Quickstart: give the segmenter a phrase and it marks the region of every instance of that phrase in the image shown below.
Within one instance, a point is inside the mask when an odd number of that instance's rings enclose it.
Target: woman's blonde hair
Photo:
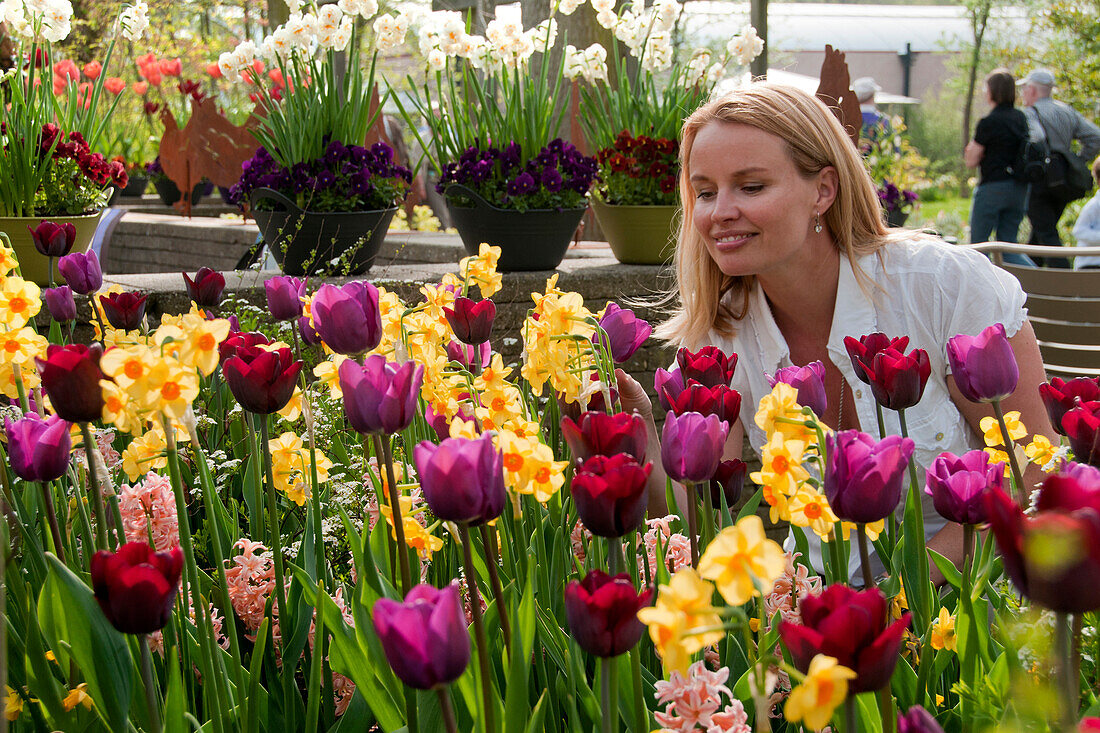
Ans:
[[[682,128],[680,190],[683,209],[675,259],[677,281],[672,291],[666,294],[666,302],[678,299],[680,305],[672,317],[657,328],[656,335],[677,346],[700,347],[712,330],[725,335],[733,335],[736,321],[744,317],[752,278],[725,276],[710,256],[702,236],[693,223],[694,196],[690,183],[690,157],[695,137],[704,126],[716,122],[743,124],[777,136],[786,142],[787,150],[800,174],[807,178],[832,165],[838,176],[837,197],[822,217],[837,246],[855,265],[855,257],[877,250],[890,240],[874,185],[854,144],[834,114],[819,99],[792,87],[756,81],[703,105],[687,118]]]

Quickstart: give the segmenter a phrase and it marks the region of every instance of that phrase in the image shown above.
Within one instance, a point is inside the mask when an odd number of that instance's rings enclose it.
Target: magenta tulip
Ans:
[[[478,364],[485,366],[489,364],[492,356],[492,348],[489,340],[477,345],[469,345],[452,340],[447,343],[446,348],[448,359],[457,362],[468,371],[474,368],[476,358]]]
[[[654,388],[661,406],[666,412],[671,411],[673,402],[686,387],[681,371],[677,368],[670,372],[658,367],[655,373],[654,380]]]
[[[93,555],[90,566],[91,576],[95,597],[108,620],[120,632],[132,634],[147,634],[161,629],[167,624],[177,596],[183,564],[183,557],[179,546],[168,553],[155,553],[146,542],[130,542],[120,546],[117,552],[102,550]]]
[[[798,404],[809,408],[819,417],[824,415],[828,404],[828,400],[825,388],[825,370],[822,361],[816,361],[804,366],[794,366],[781,368],[773,375],[764,374],[772,388],[778,383],[785,383],[795,388],[797,392],[797,400]]]
[[[503,456],[493,445],[491,436],[487,434],[476,439],[448,438],[437,445],[425,440],[414,448],[414,458],[424,497],[433,514],[441,520],[478,524],[494,519],[502,512],[506,499],[503,474]]]
[[[849,336],[844,337],[844,344],[857,378],[866,383],[870,383],[869,377],[863,368],[862,364],[870,365],[878,352],[888,348],[904,353],[909,341],[907,336],[892,338],[881,332],[877,332],[857,338]]]
[[[193,280],[186,272],[182,273],[185,281],[186,289],[191,300],[200,307],[213,307],[218,305],[226,285],[225,277],[220,273],[208,267],[201,267],[197,272]]]
[[[226,359],[222,366],[223,373],[232,393],[243,409],[254,414],[267,415],[281,410],[291,400],[303,362],[294,359],[289,347],[269,351],[257,346],[240,345],[233,356]]]
[[[289,321],[301,317],[303,312],[303,303],[302,298],[305,294],[305,283],[301,279],[290,276],[277,276],[264,281],[265,291],[269,312],[276,321]]]
[[[1082,402],[1100,401],[1100,377],[1089,378],[1081,377],[1065,380],[1054,376],[1048,383],[1040,384],[1039,391],[1054,430],[1065,436],[1065,431],[1062,425],[1062,419],[1066,413]]]
[[[931,367],[927,352],[921,349],[915,349],[908,354],[888,347],[877,352],[869,363],[859,362],[860,366],[876,400],[883,407],[894,410],[903,410],[914,406],[920,401],[931,373]]]
[[[715,474],[722,457],[730,426],[715,415],[704,416],[695,412],[687,412],[680,415],[667,414],[662,432],[661,449],[662,464],[668,476],[674,480],[696,482],[709,481]]]
[[[457,584],[453,583],[440,590],[425,584],[418,585],[410,590],[403,602],[382,598],[375,602],[372,612],[372,621],[388,662],[399,679],[414,689],[430,690],[451,683],[462,675],[470,660],[471,648],[461,600]]]
[[[944,729],[929,712],[921,706],[917,705],[909,708],[908,712],[898,715],[897,728],[897,733],[944,733]]]
[[[652,327],[647,321],[637,318],[632,310],[622,308],[614,303],[608,303],[599,324],[607,338],[607,346],[615,363],[625,363],[649,337],[652,332]],[[593,337],[594,342],[598,342],[599,335]]]
[[[489,299],[484,299],[476,302],[468,298],[459,296],[454,299],[453,307],[443,309],[445,316],[457,339],[465,344],[475,346],[488,341],[490,337],[494,320],[496,315],[496,307],[493,301]]]
[[[313,326],[323,340],[333,351],[348,356],[356,356],[374,349],[381,340],[382,330],[377,288],[368,282],[354,281],[340,287],[328,284],[322,285],[313,297],[311,311]]]
[[[100,383],[104,376],[99,366],[102,348],[98,343],[89,347],[82,344],[60,345],[53,344],[47,347],[47,359],[35,358],[43,388],[49,397],[51,404],[58,415],[69,422],[90,422],[100,419],[104,405]]]
[[[581,519],[587,529],[596,535],[610,538],[621,537],[638,528],[644,518],[647,505],[646,484],[652,468],[651,462],[641,465],[629,454],[621,453],[609,457],[597,454],[580,464],[572,480],[570,491]]]
[[[33,244],[38,252],[47,257],[61,257],[68,254],[75,244],[76,234],[75,226],[71,223],[58,224],[48,221],[41,221],[36,228],[26,227],[31,235]]]
[[[1016,389],[1019,373],[1014,353],[1006,335],[1003,324],[997,323],[983,330],[978,336],[956,335],[947,342],[947,354],[953,378],[961,393],[971,402],[992,402],[1011,395]]]
[[[303,316],[297,319],[297,324],[299,332],[302,337],[303,341],[306,345],[318,345],[322,343],[322,339],[320,335],[314,328],[310,322],[310,317]]]
[[[679,415],[688,412],[695,412],[705,415],[714,415],[731,427],[738,420],[741,404],[741,396],[739,392],[727,386],[706,387],[692,380],[689,385],[677,395],[669,398],[669,410],[674,414]]]
[[[70,424],[55,414],[43,420],[36,413],[27,413],[24,417],[15,421],[5,418],[5,430],[8,444],[9,462],[14,473],[25,481],[51,481],[62,477],[68,467],[71,448]]]
[[[638,611],[647,606],[653,593],[651,588],[638,594],[627,573],[611,576],[599,570],[592,570],[580,581],[571,581],[565,588],[565,604],[566,618],[570,633],[584,651],[598,657],[615,657],[628,651],[636,645],[645,631],[645,626],[637,618]]]
[[[1003,462],[990,463],[988,454],[981,450],[971,450],[960,457],[946,451],[937,457],[928,469],[925,493],[933,497],[934,506],[939,514],[950,521],[962,524],[981,524],[987,522],[987,515],[984,495],[991,489],[1003,489],[1005,466]]]
[[[824,478],[824,492],[831,508],[839,518],[856,523],[872,523],[883,519],[893,512],[899,503],[908,462],[915,448],[913,440],[894,435],[879,441],[867,434],[854,429],[826,435],[827,459]]]
[[[90,250],[86,253],[72,253],[60,258],[58,262],[58,270],[75,293],[88,295],[98,290],[102,285],[102,270],[96,253]]]
[[[373,355],[366,358],[361,366],[351,359],[343,361],[337,371],[344,401],[344,411],[353,429],[362,434],[377,434],[382,435],[400,432],[410,424],[415,414],[419,394],[423,379],[424,367],[411,360],[400,365],[388,361],[382,355]]]
[[[618,413],[611,415],[590,410],[581,415],[579,421],[566,417],[562,418],[561,427],[562,433],[576,461],[584,461],[594,455],[610,456],[619,453],[628,453],[639,462],[645,461],[647,446],[647,433],[645,421],[636,413]]]

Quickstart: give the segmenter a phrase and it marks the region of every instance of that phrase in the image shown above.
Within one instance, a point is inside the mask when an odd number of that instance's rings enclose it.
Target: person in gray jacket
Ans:
[[[1033,139],[1046,139],[1048,147],[1068,155],[1076,155],[1089,165],[1100,150],[1100,129],[1067,104],[1052,99],[1056,79],[1051,70],[1039,68],[1032,71],[1020,82],[1022,99]],[[1069,201],[1040,184],[1032,184],[1028,207],[1028,216],[1032,229],[1029,244],[1060,246],[1062,242],[1058,232],[1058,223]],[[1068,261],[1063,258],[1046,258],[1048,266],[1069,267]],[[1073,152],[1073,140],[1080,143],[1079,153]]]

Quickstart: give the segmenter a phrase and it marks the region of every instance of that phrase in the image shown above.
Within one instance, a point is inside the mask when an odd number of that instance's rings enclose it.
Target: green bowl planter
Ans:
[[[459,184],[453,184],[447,188],[448,197],[458,192],[474,201],[475,207],[460,207],[447,200],[453,226],[457,229],[467,254],[477,255],[482,242],[502,248],[497,270],[505,272],[553,270],[561,263],[586,208],[555,210],[533,210],[519,211],[496,208],[471,189]]]
[[[676,249],[676,233],[674,226],[679,209],[678,205],[612,205],[594,198],[591,203],[595,216],[617,259],[624,264],[663,265],[671,262]]]
[[[71,252],[86,252],[92,243],[102,211],[93,214],[78,216],[0,217],[0,230],[8,235],[18,260],[23,278],[43,286],[49,286],[49,258],[39,253],[34,246],[28,227],[34,228],[43,221],[50,221],[57,224],[72,223],[76,230],[76,240]],[[55,284],[63,284],[63,280],[57,272],[55,261],[54,274]]]

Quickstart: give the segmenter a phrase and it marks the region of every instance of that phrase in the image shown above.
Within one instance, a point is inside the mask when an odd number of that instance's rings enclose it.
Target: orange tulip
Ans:
[[[110,94],[118,95],[127,87],[126,83],[121,77],[109,77],[104,81],[104,86]]]
[[[89,79],[94,80],[98,78],[102,71],[102,64],[97,61],[92,61],[85,64],[82,69],[84,75]]]

